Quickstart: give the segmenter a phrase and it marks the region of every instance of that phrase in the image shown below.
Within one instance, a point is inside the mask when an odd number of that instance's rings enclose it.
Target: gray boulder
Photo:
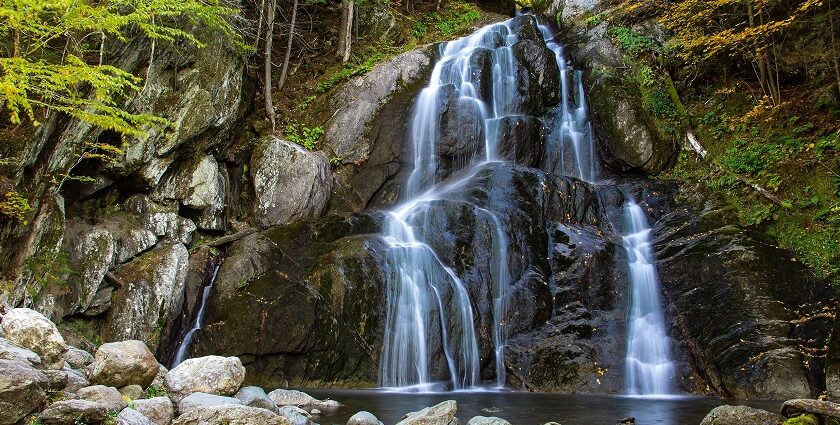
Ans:
[[[92,363],[94,359],[93,355],[83,350],[73,347],[69,347],[66,358],[65,357],[66,365],[72,369],[79,370],[83,370]]]
[[[240,400],[236,398],[197,392],[198,393],[193,393],[185,397],[178,402],[178,411],[180,414],[184,414],[196,409],[204,408],[213,406],[232,405],[242,404]]]
[[[409,413],[396,425],[449,425],[455,417],[457,410],[457,403],[453,400],[448,400],[434,406],[425,408],[419,411]]]
[[[74,393],[80,389],[86,387],[90,386],[90,383],[87,379],[82,372],[66,368],[62,371],[66,372],[67,382],[64,390],[71,393]]]
[[[88,377],[92,383],[120,388],[129,385],[135,384],[145,387],[151,383],[159,371],[159,366],[154,356],[146,345],[142,341],[134,340],[128,340],[119,342],[107,343],[99,347],[94,357],[94,362],[88,366]]]
[[[170,425],[174,417],[175,411],[172,401],[167,397],[154,397],[154,398],[135,400],[133,403],[136,410],[142,414],[156,425]]]
[[[238,357],[205,356],[186,360],[168,372],[164,382],[170,396],[174,401],[178,402],[191,393],[200,392],[217,395],[233,395],[238,391],[245,377],[245,369]]]
[[[168,238],[182,243],[188,245],[192,240],[192,235],[197,228],[195,224],[192,220],[180,216],[175,212],[149,212],[142,214],[141,219],[143,223],[147,228],[158,236]]]
[[[246,386],[248,387],[243,387],[236,393],[235,397],[241,401],[241,404],[253,407],[259,407],[277,412],[277,405],[270,399],[262,388],[254,386]]]
[[[10,360],[18,362],[25,363],[37,368],[41,366],[41,359],[38,354],[15,343],[4,338],[0,337],[0,360]]]
[[[312,425],[311,414],[305,410],[298,407],[292,406],[283,406],[278,409],[278,415],[288,420],[291,424],[296,425]]]
[[[355,414],[349,418],[346,425],[382,425],[382,422],[378,420],[375,415],[369,412],[365,411],[360,411]]]
[[[255,193],[254,216],[257,222],[264,227],[286,224],[304,218],[318,216],[323,210],[328,200],[332,186],[332,177],[328,160],[322,153],[308,151],[299,145],[273,137],[260,142],[254,151],[251,161],[251,170]]]
[[[68,373],[64,370],[58,370],[48,369],[42,371],[48,379],[49,390],[53,391],[57,391],[64,390],[68,383]]]
[[[506,420],[496,417],[475,416],[468,421],[467,425],[510,425],[510,423]]]
[[[77,391],[77,396],[81,399],[99,403],[106,407],[109,412],[120,411],[124,409],[127,405],[127,403],[123,398],[122,394],[115,388],[102,385],[96,385],[82,388]]]
[[[108,413],[107,408],[102,404],[86,400],[63,400],[52,404],[40,414],[39,419],[45,425],[74,425],[79,423],[88,424],[98,424],[102,423],[106,420]]]
[[[277,406],[315,407],[325,409],[334,409],[339,407],[342,405],[334,400],[327,399],[321,400],[315,398],[306,393],[296,390],[277,389],[269,393],[268,396]]]
[[[186,278],[189,254],[186,248],[180,243],[165,242],[159,244],[152,250],[121,266],[116,275],[125,285],[114,291],[111,304],[102,327],[102,337],[107,341],[120,341],[130,339],[140,340],[146,343],[152,351],[156,350],[159,339],[161,323],[170,324],[175,318],[183,296],[183,289]]]
[[[212,406],[194,410],[186,414],[181,415],[172,423],[175,425],[292,425],[287,419],[265,409],[258,408],[240,405],[224,405],[220,406]]]
[[[129,408],[124,408],[119,414],[116,419],[117,425],[155,425],[155,423],[151,421],[147,418],[141,413],[136,410]]]
[[[0,424],[14,424],[24,417],[40,408],[45,398],[49,383],[47,378],[44,374],[25,363],[7,360],[0,360]]]
[[[782,417],[777,414],[763,410],[744,406],[723,405],[715,408],[708,413],[701,422],[701,425],[777,425],[783,422]]]
[[[44,368],[51,369],[60,369],[64,366],[65,358],[68,348],[62,336],[54,324],[42,314],[27,308],[14,308],[2,317],[2,323],[3,333],[8,340],[20,346],[37,353],[40,357]]]
[[[165,174],[155,194],[156,198],[166,200],[176,200],[186,207],[200,211],[195,224],[200,228],[208,230],[225,230],[224,214],[225,180],[213,155],[203,155],[180,164]]]

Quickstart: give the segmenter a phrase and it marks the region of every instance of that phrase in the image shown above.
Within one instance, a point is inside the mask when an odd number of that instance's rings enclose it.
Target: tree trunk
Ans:
[[[342,0],[342,11],[339,31],[338,50],[337,55],[341,57],[343,62],[347,62],[350,56],[352,40],[352,29],[354,9],[354,0]]]
[[[280,76],[277,87],[278,91],[282,90],[287,76],[293,42],[296,22],[296,18],[298,6],[298,0],[294,0],[293,8],[290,23],[288,39]]]
[[[829,7],[828,15],[829,17],[829,28],[831,36],[832,52],[832,58],[835,75],[837,86],[838,93],[840,96],[840,59],[838,59],[838,54],[840,54],[836,38],[832,5],[833,1],[829,1],[828,5]]]
[[[274,20],[276,4],[276,0],[269,0],[266,3],[268,9],[266,13],[265,45],[264,52],[264,87],[265,109],[266,115],[270,122],[273,131],[276,125],[274,107],[272,97],[272,85],[271,81],[272,69],[272,47]]]

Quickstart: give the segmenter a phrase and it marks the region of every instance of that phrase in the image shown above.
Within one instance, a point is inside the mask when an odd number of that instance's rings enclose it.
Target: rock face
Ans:
[[[194,210],[195,223],[200,228],[210,230],[224,230],[226,225],[223,215],[225,188],[225,181],[218,164],[213,156],[205,155],[180,164],[173,168],[163,177],[156,193],[157,197],[166,200],[177,200],[182,206]]]
[[[269,410],[241,405],[224,405],[222,406],[213,406],[194,410],[186,414],[180,416],[172,423],[175,425],[288,425],[293,425],[285,418],[277,415]]]
[[[2,317],[2,327],[5,338],[20,346],[31,350],[39,355],[43,366],[50,369],[61,369],[64,365],[66,355],[68,348],[63,338],[54,324],[41,314],[33,310],[25,308],[15,308]]]
[[[232,395],[236,393],[245,378],[245,369],[239,359],[235,357],[208,356],[197,358],[187,359],[169,372],[165,379],[165,385],[173,400],[179,401],[191,393],[200,392],[217,395]]]
[[[260,142],[253,154],[251,161],[251,170],[256,198],[254,204],[254,218],[259,225],[266,227],[285,224],[305,218],[317,217],[325,207],[332,188],[332,177],[328,160],[322,153],[310,152],[296,144],[272,137]]]
[[[92,383],[120,388],[128,385],[137,384],[145,388],[150,384],[157,374],[159,369],[157,361],[146,345],[142,341],[130,340],[119,342],[103,344],[97,351],[91,364],[88,368],[88,376]]]
[[[146,343],[152,350],[156,350],[162,328],[158,324],[165,324],[175,319],[177,310],[181,306],[184,285],[186,278],[189,254],[186,248],[181,243],[165,243],[157,246],[149,252],[122,266],[116,275],[126,285],[114,292],[109,310],[102,328],[102,336],[107,341],[119,341],[129,339],[137,339]]]
[[[807,353],[825,346],[833,322],[819,313],[829,305],[832,293],[825,283],[817,281],[809,271],[788,252],[778,249],[772,240],[756,232],[731,225],[737,219],[700,186],[684,186],[669,194],[667,188],[655,188],[644,197],[651,201],[650,213],[655,217],[653,244],[659,260],[659,272],[669,316],[673,317],[676,335],[690,353],[694,366],[716,392],[740,398],[782,399],[815,396],[819,391],[818,379],[822,366],[809,360]],[[670,205],[657,204],[654,192],[661,198],[676,200]]]
[[[40,408],[45,399],[45,395],[49,385],[47,377],[39,371],[25,364],[8,360],[0,360],[0,424],[15,424],[21,419]]]
[[[700,425],[778,425],[784,420],[780,415],[770,412],[745,406],[738,406],[724,405],[716,408],[709,412]]]

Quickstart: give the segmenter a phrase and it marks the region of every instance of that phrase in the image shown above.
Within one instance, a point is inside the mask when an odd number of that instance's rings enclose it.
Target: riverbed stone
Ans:
[[[9,360],[0,360],[0,424],[14,424],[22,418],[39,408],[45,399],[49,384],[47,377],[41,372],[30,366],[26,363]]]
[[[222,405],[220,406],[212,406],[195,409],[185,414],[181,415],[173,421],[173,425],[292,425],[289,420],[265,409],[241,405]]]
[[[95,385],[79,389],[77,392],[78,397],[81,399],[100,403],[107,408],[109,412],[120,411],[125,408],[128,404],[117,388],[101,385]]]
[[[274,411],[276,412],[278,407],[268,396],[264,390],[260,387],[252,386],[241,387],[234,397],[240,400],[243,405],[262,408]]]
[[[14,308],[2,317],[2,328],[6,339],[39,355],[41,359],[43,367],[49,369],[61,369],[64,365],[66,355],[68,348],[62,336],[55,325],[42,314],[27,308]]]
[[[277,414],[282,417],[289,421],[293,425],[312,425],[311,414],[305,410],[301,408],[294,406],[283,406],[278,409]]]
[[[136,340],[123,341],[103,344],[96,352],[93,362],[87,368],[89,380],[93,383],[119,388],[129,385],[135,384],[145,387],[150,384],[158,372],[159,368],[157,361],[144,342]]]
[[[108,413],[107,407],[99,403],[86,400],[65,400],[56,402],[52,404],[40,414],[39,418],[44,425],[71,425],[79,423],[94,424],[100,424],[104,422],[107,417]]]
[[[434,406],[425,408],[419,411],[409,413],[396,425],[449,425],[453,420],[457,411],[457,403],[453,400],[448,400]]]
[[[348,420],[346,425],[382,425],[382,422],[378,420],[376,416],[371,413],[367,411],[361,411],[356,413],[352,416]]]
[[[150,420],[157,425],[170,425],[174,417],[175,413],[174,403],[167,397],[154,397],[147,399],[140,399],[133,402],[134,408]]]
[[[217,395],[234,395],[240,387],[245,377],[245,369],[238,357],[206,356],[186,360],[168,372],[164,382],[170,396],[174,401],[178,402],[191,393],[200,392]]]
[[[337,401],[328,399],[322,400],[317,399],[304,392],[296,390],[277,389],[268,393],[268,397],[278,406],[314,407],[332,409],[339,407],[341,405]]]
[[[182,399],[178,403],[178,411],[181,415],[187,413],[195,409],[213,406],[230,405],[242,404],[240,400],[236,398],[198,392],[190,394]]]
[[[708,413],[701,422],[701,425],[777,425],[781,423],[783,419],[780,415],[765,410],[753,408],[746,406],[723,405],[715,408]]]
[[[512,425],[508,421],[501,418],[495,417],[475,416],[467,422],[467,425]]]

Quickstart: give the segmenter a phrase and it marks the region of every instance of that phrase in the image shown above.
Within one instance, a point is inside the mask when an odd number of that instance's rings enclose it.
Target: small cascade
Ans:
[[[218,273],[221,265],[220,261],[214,268],[210,282],[203,288],[201,301],[199,309],[196,315],[194,323],[179,345],[176,353],[170,368],[174,367],[186,360],[191,345],[196,333],[202,328],[205,314],[205,309]]]
[[[635,202],[629,201],[625,206],[624,232],[623,239],[628,258],[631,293],[631,306],[628,321],[628,334],[625,381],[627,395],[667,395],[672,393],[675,368],[671,357],[671,342],[665,331],[665,324],[660,295],[658,277],[650,241],[651,230],[648,224],[643,211]]]
[[[546,46],[555,53],[556,60],[560,71],[561,85],[561,102],[554,112],[555,116],[549,132],[546,137],[546,170],[558,175],[572,176],[588,182],[597,181],[598,177],[593,134],[591,125],[589,121],[583,84],[583,72],[579,70],[570,70],[565,58],[562,45],[556,42],[553,35],[548,27],[541,25],[539,28],[546,42]]]
[[[464,183],[483,165],[498,160],[496,145],[495,124],[498,118],[517,113],[516,73],[511,47],[517,40],[506,23],[486,26],[471,36],[441,46],[441,58],[435,65],[428,86],[422,90],[415,104],[410,136],[414,157],[414,167],[406,183],[405,194],[408,200],[389,213],[385,225],[384,239],[388,243],[391,272],[388,277],[386,333],[380,366],[380,384],[385,387],[433,388],[431,341],[439,339],[449,373],[448,386],[455,390],[480,385],[479,350],[471,301],[465,285],[453,270],[444,264],[425,240],[429,225],[428,214],[433,202]],[[440,105],[453,91],[457,97],[457,117],[460,123],[473,123],[470,134],[458,134],[483,146],[475,146],[475,153],[448,171],[464,170],[457,179],[438,184],[441,167],[438,157],[441,134]],[[498,386],[503,386],[505,381],[503,357],[504,335],[502,319],[505,314],[506,287],[510,284],[507,268],[507,242],[498,217],[483,209],[495,227],[493,242],[494,260],[500,264],[493,278],[493,340],[495,347]],[[492,89],[489,96],[478,92],[480,73],[476,68],[475,53],[489,52],[492,63]]]

